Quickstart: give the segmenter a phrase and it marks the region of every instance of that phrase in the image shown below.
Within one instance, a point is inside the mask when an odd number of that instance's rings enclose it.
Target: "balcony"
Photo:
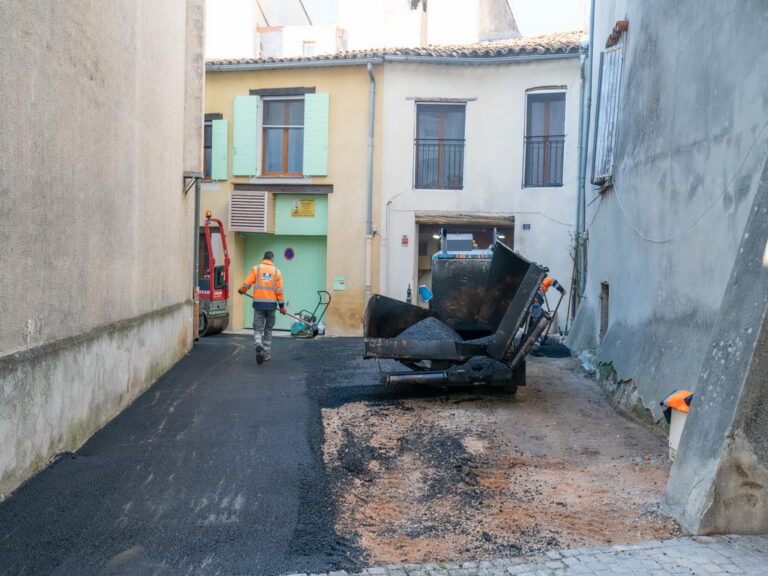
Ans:
[[[565,135],[554,135],[550,136],[525,136],[525,170],[524,187],[557,187],[563,185],[563,167]]]
[[[465,140],[461,139],[416,139],[414,143],[415,153],[415,189],[463,189],[463,169]]]

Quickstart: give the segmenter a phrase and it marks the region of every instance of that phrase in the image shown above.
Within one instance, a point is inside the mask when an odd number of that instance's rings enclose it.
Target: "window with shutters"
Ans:
[[[268,176],[281,175],[301,176],[303,172],[304,120],[304,97],[282,99],[265,99],[263,103],[263,174]]]
[[[624,44],[623,39],[600,54],[598,93],[596,107],[596,120],[593,155],[592,176],[591,183],[598,185],[604,185],[612,179],[615,159],[615,150],[620,98],[620,90],[623,64]]]
[[[559,187],[563,185],[563,171],[565,128],[565,91],[531,91],[526,96],[526,127],[524,153],[524,187]]]
[[[214,113],[204,115],[204,125],[203,154],[204,158],[203,173],[203,179],[208,181],[213,180],[225,180],[227,177],[227,144],[227,121],[222,119],[222,114]]]
[[[212,121],[207,119],[205,120],[204,127],[204,163],[203,180],[211,180],[212,147]]]
[[[286,88],[283,95],[279,93],[281,89],[268,89],[252,90],[250,95],[233,97],[232,174],[236,176],[298,177],[328,176],[330,94],[315,94],[307,88]]]
[[[414,143],[415,165],[415,189],[463,189],[465,133],[465,120],[466,104],[428,103],[417,103],[417,115],[416,138]]]

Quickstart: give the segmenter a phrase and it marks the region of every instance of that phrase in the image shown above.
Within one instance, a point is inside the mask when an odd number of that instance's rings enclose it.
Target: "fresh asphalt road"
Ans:
[[[202,339],[187,356],[75,453],[59,457],[0,504],[0,575],[252,574],[259,575],[358,568],[364,560],[358,548],[334,534],[334,506],[323,468],[321,402],[340,401],[354,389],[380,393],[375,363],[363,361],[361,339],[274,340],[272,361],[256,366],[250,335],[219,335]],[[335,400],[327,393],[337,389]]]

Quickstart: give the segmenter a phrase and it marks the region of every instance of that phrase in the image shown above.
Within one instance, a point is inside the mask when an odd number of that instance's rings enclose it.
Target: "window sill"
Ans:
[[[562,184],[558,185],[545,185],[533,186],[531,185],[527,186],[523,185],[522,189],[527,190],[533,190],[540,189],[544,190],[551,189],[561,189],[566,187]]]
[[[414,187],[413,190],[417,192],[434,191],[439,191],[443,192],[448,191],[455,191],[460,192],[464,190],[464,188],[418,188]]]
[[[250,183],[257,184],[307,184],[311,183],[311,176],[283,176],[271,175],[269,176],[255,176],[250,178]]]

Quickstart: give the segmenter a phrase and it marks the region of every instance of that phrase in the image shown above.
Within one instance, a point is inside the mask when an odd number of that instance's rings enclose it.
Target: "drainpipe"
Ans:
[[[583,131],[580,135],[581,151],[579,173],[579,184],[577,206],[577,244],[578,280],[578,293],[580,298],[584,293],[586,281],[585,248],[584,244],[585,226],[586,192],[586,181],[589,135],[590,131],[594,48],[595,0],[591,0],[590,7],[590,12],[588,57],[588,67],[586,81],[586,87],[585,104],[583,112]],[[584,85],[582,80],[582,91]]]
[[[373,177],[374,143],[375,79],[372,64],[369,60],[367,64],[367,70],[370,80],[369,126],[368,135],[368,154],[367,177],[367,210],[366,217],[365,290],[364,298],[366,306],[372,294],[372,248],[373,228],[372,215],[373,193]]]
[[[193,243],[194,249],[194,261],[192,269],[193,275],[193,340],[197,341],[198,337],[199,299],[198,287],[199,267],[199,234],[200,206],[201,178],[196,178],[194,186],[195,191],[194,206],[194,239]]]
[[[580,88],[579,111],[578,136],[578,169],[576,231],[576,236],[577,240],[583,235],[584,221],[582,211],[582,207],[584,203],[584,194],[585,190],[582,185],[583,181],[582,177],[584,169],[583,158],[585,154],[586,150],[584,139],[584,115],[585,107],[584,103],[586,78],[586,63],[587,57],[586,51],[582,53],[580,60]]]

